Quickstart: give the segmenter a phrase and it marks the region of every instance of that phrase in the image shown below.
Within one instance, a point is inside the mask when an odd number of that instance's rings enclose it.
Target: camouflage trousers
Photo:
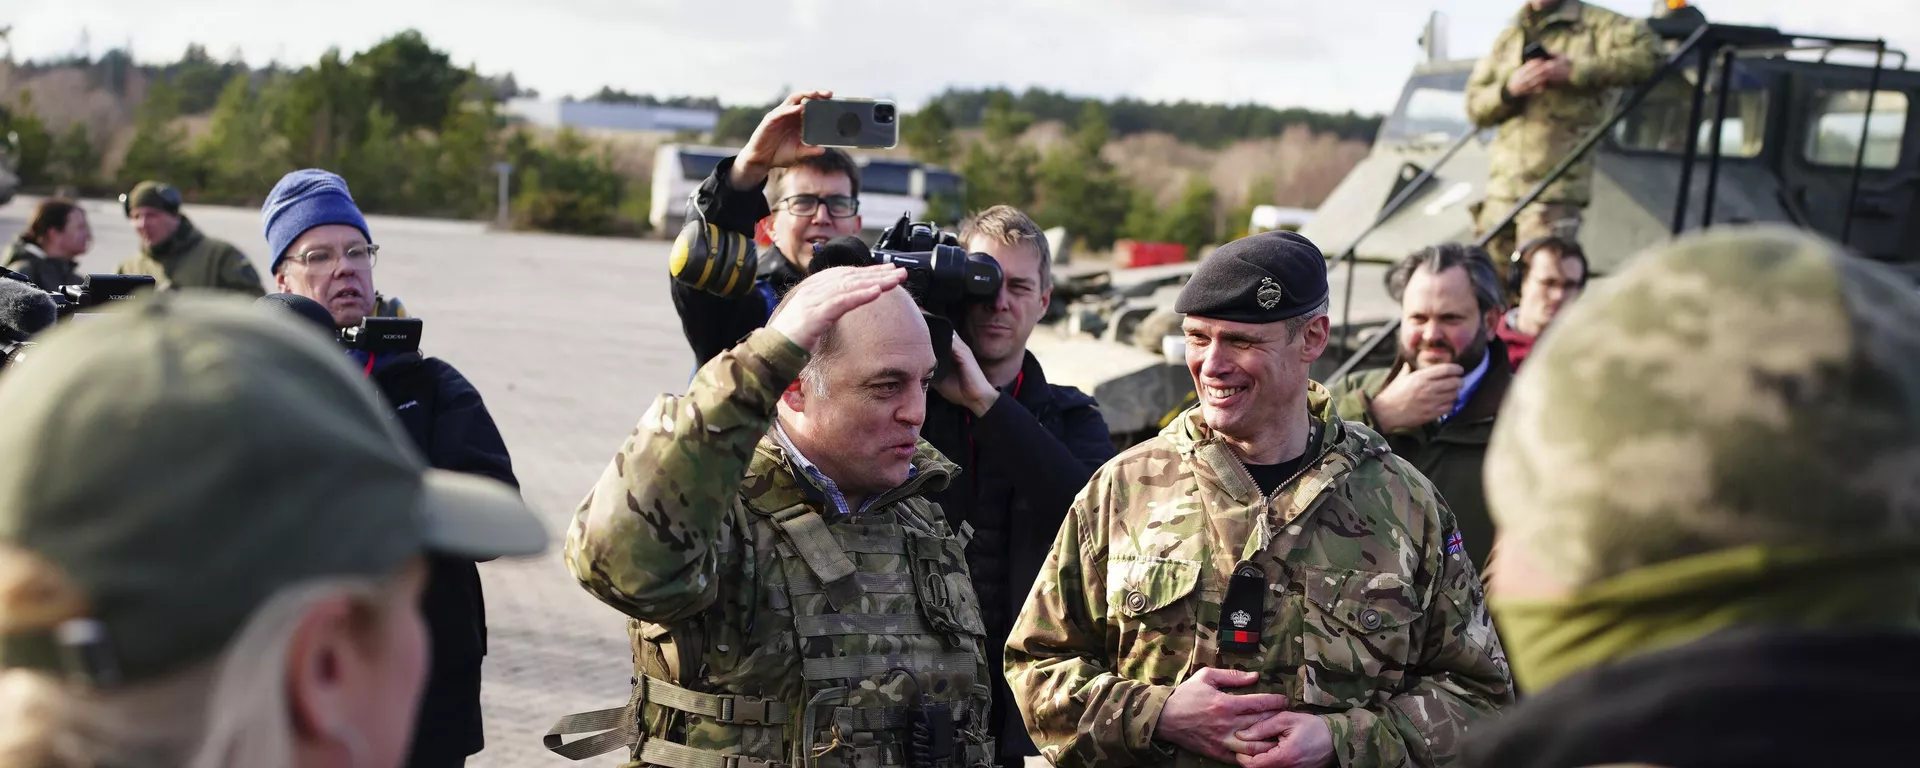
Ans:
[[[1569,239],[1577,238],[1584,206],[1562,203],[1534,202],[1523,209],[1512,223],[1489,240],[1486,247],[1503,282],[1507,282],[1511,262],[1519,245],[1537,238],[1551,235]],[[1482,237],[1512,209],[1517,201],[1491,198],[1484,201],[1474,213],[1474,234],[1476,239]]]

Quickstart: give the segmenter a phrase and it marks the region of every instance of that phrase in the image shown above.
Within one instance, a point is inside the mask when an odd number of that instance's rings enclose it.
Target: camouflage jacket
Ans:
[[[166,240],[150,248],[143,246],[141,254],[128,259],[116,267],[114,274],[154,276],[157,290],[171,290],[184,288],[229,290],[255,297],[263,296],[265,292],[260,276],[248,258],[232,244],[204,235],[187,217],[182,217],[178,229]]]
[[[701,367],[687,395],[660,395],[578,510],[565,540],[565,559],[572,574],[590,593],[631,617],[637,672],[699,692],[773,699],[783,715],[740,727],[702,718],[677,719],[653,706],[644,713],[647,733],[701,750],[781,762],[856,766],[872,764],[857,738],[845,749],[793,759],[830,742],[798,724],[817,722],[808,712],[830,676],[840,698],[825,702],[845,711],[817,721],[820,728],[899,731],[897,725],[864,725],[830,719],[897,708],[919,687],[929,698],[952,703],[970,754],[989,760],[986,738],[990,689],[979,608],[965,568],[964,539],[951,533],[939,508],[920,494],[944,487],[957,469],[922,440],[911,480],[849,515],[802,474],[771,427],[778,398],[809,357],[778,331],[763,328]],[[823,584],[783,523],[809,511],[829,521],[820,534],[857,564],[852,575]],[[843,584],[858,587],[852,599],[834,593]],[[917,680],[887,671],[895,666],[912,670]],[[813,738],[802,750],[793,742]]]
[[[1556,9],[1538,17],[1529,9],[1523,9],[1513,24],[1501,32],[1488,55],[1477,63],[1467,86],[1467,114],[1478,128],[1499,127],[1489,151],[1490,172],[1487,199],[1517,201],[1573,150],[1583,137],[1602,123],[1612,106],[1611,89],[1635,85],[1653,75],[1661,60],[1654,35],[1645,23],[1577,0],[1562,0]],[[1522,52],[1530,42],[1539,42],[1550,52],[1571,61],[1571,80],[1526,97],[1511,97],[1505,90],[1507,81],[1522,64]],[[1591,152],[1544,192],[1539,202],[1585,205],[1590,199]]]
[[[1460,550],[1452,517],[1429,483],[1368,428],[1335,417],[1326,390],[1313,383],[1310,396],[1315,418],[1326,425],[1306,467],[1267,499],[1223,441],[1211,437],[1196,407],[1154,437],[1103,466],[1076,501],[1010,639],[1006,657],[1010,684],[1036,742],[1056,765],[1205,764],[1206,760],[1153,739],[1160,712],[1175,686],[1206,666],[1261,672],[1261,682],[1240,691],[1287,694],[1297,710],[1326,718],[1339,766],[1445,765],[1455,757],[1467,726],[1512,700],[1510,674],[1470,560]],[[1215,635],[1226,584],[1247,543],[1259,541],[1264,513],[1273,538],[1251,558],[1268,576],[1261,650],[1256,654],[1222,652]]]

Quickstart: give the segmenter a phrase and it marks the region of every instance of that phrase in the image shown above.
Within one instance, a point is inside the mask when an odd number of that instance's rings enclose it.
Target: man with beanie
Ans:
[[[1434,766],[1454,761],[1467,728],[1512,699],[1508,667],[1451,514],[1428,481],[1366,426],[1338,418],[1327,390],[1307,377],[1328,341],[1326,268],[1321,251],[1297,233],[1271,231],[1229,243],[1204,260],[1177,299],[1199,402],[1155,437],[1107,462],[1075,501],[1007,646],[1008,678],[1031,733],[1054,766],[1238,764],[1244,768]]]
[[[279,290],[318,302],[332,318],[332,329],[357,326],[374,311],[373,271],[379,250],[343,179],[327,171],[310,169],[288,173],[274,188],[262,208],[263,227],[272,258],[271,270]],[[479,700],[482,658],[487,650],[483,594],[474,562],[435,557],[422,604],[432,641],[432,666],[409,764],[415,768],[460,765],[484,746]],[[398,420],[432,467],[490,477],[517,486],[507,449],[479,393],[454,367],[436,358],[413,354],[377,355],[351,352],[392,406]]]
[[[1688,237],[1639,258],[1561,317],[1516,380],[1487,456],[1491,510],[1500,532],[1499,566],[1488,588],[1526,702],[1471,740],[1468,765],[1513,767],[1642,764],[1685,767],[1912,765],[1920,671],[1920,366],[1920,302],[1906,276],[1808,233],[1771,226],[1720,229]]]
[[[232,244],[203,234],[180,210],[181,196],[175,187],[154,181],[143,181],[129,193],[121,196],[124,212],[131,221],[141,245],[140,254],[124,261],[116,267],[115,274],[153,276],[160,291],[188,288],[229,290],[256,297],[265,294],[259,275],[249,259]]]

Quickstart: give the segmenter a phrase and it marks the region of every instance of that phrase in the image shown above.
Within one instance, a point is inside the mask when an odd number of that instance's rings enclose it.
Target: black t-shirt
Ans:
[[[1243,463],[1264,496],[1270,496],[1280,487],[1300,471],[1320,440],[1322,425],[1314,419],[1310,424],[1306,451],[1290,460],[1274,464],[1263,464]]]
[[[1245,466],[1264,496],[1271,496],[1278,488],[1299,471],[1306,458],[1305,453],[1289,461],[1273,464],[1258,464],[1246,463]]]

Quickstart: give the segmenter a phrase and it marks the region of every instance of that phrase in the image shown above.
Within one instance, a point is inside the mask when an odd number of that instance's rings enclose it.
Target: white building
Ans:
[[[508,100],[504,111],[535,125],[550,128],[569,127],[573,128],[644,132],[666,132],[691,131],[705,133],[714,131],[719,115],[718,111],[686,108],[582,101],[558,101],[519,98]]]

